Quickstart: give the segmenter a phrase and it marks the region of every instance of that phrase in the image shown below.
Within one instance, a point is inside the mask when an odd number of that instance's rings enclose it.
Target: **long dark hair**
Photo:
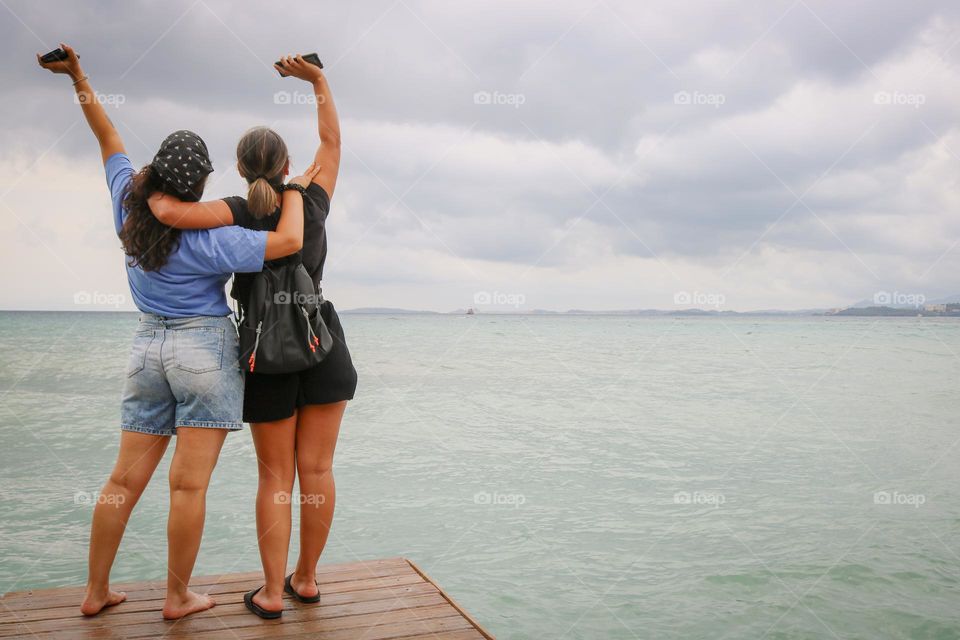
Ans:
[[[170,255],[179,245],[181,230],[163,224],[150,212],[147,199],[157,191],[172,195],[185,201],[198,202],[202,194],[206,177],[202,178],[187,194],[179,193],[170,188],[151,165],[147,165],[134,176],[127,189],[123,202],[127,215],[119,235],[125,254],[131,258],[130,266],[139,267],[145,271],[156,271],[165,265]]]
[[[279,201],[276,189],[283,183],[283,176],[289,157],[286,144],[276,132],[267,127],[260,126],[249,129],[239,140],[237,148],[237,167],[239,172],[248,182],[247,209],[254,217],[259,218],[271,213],[277,208]]]

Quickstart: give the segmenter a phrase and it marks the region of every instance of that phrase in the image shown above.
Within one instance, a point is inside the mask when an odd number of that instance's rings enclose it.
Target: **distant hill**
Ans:
[[[526,315],[549,316],[626,316],[649,317],[702,317],[725,316],[801,316],[820,315],[827,312],[827,309],[777,310],[761,310],[740,312],[728,310],[708,310],[692,308],[668,310],[648,309],[597,310],[573,309],[562,311],[540,309],[526,310],[475,310],[476,315]],[[412,315],[421,314],[440,315],[440,312],[388,308],[370,307],[366,308],[351,309],[340,312],[347,314]],[[467,315],[468,309],[455,309],[442,315]]]
[[[398,308],[366,307],[358,308],[338,311],[339,313],[346,314],[368,314],[391,315],[439,315],[439,313],[432,311],[426,311],[410,310]]]
[[[874,306],[864,307],[851,307],[838,311],[831,315],[842,316],[865,316],[870,317],[874,316],[895,317],[909,317],[916,316],[918,312],[915,308],[911,307],[907,308],[899,307]]]
[[[893,292],[881,292],[873,297],[861,300],[847,308],[862,309],[883,306],[896,309],[916,309],[918,305],[910,303],[897,304],[892,298]],[[923,304],[943,304],[960,303],[960,293],[933,299],[924,299]],[[889,293],[890,298],[884,298],[883,293]]]
[[[908,307],[900,307],[877,305],[865,307],[850,307],[831,312],[825,315],[846,316],[862,316],[905,317],[911,316],[960,318],[960,303],[942,303],[924,302],[924,304]]]

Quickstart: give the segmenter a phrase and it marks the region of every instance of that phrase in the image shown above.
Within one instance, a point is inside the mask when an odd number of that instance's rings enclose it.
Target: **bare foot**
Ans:
[[[205,594],[199,594],[189,590],[181,596],[172,596],[168,593],[162,612],[163,618],[169,620],[179,619],[191,614],[206,610],[212,608],[216,604],[213,598]]]
[[[316,596],[319,592],[319,588],[316,582],[315,575],[307,578],[301,577],[295,572],[291,578],[291,585],[298,594],[304,598],[311,598]]]
[[[126,600],[126,594],[122,592],[118,592],[110,590],[103,592],[93,592],[88,589],[84,600],[80,608],[82,614],[86,616],[92,616],[101,612],[104,608],[116,605]]]
[[[267,594],[266,587],[258,591],[253,597],[253,602],[264,610],[272,612],[278,611],[282,611],[284,608],[282,597],[282,591],[275,594]]]

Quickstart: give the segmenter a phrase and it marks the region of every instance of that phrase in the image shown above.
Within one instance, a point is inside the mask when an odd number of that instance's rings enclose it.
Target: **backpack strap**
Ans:
[[[235,322],[235,327],[239,336],[240,325],[241,327],[242,319],[241,314],[239,310],[240,308],[239,302],[231,297],[232,301],[231,308]]]

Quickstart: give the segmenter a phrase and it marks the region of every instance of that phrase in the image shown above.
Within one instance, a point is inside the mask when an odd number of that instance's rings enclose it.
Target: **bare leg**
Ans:
[[[257,605],[268,611],[278,611],[283,609],[283,591],[291,531],[291,496],[295,474],[295,437],[297,426],[296,412],[291,418],[277,421],[251,424],[251,429],[257,455],[259,480],[256,504],[256,516],[258,541],[265,580],[264,587],[253,598]]]
[[[152,435],[122,430],[118,457],[108,480],[101,490],[95,506],[91,531],[88,565],[88,578],[85,598],[81,606],[81,612],[85,615],[95,615],[105,607],[123,602],[126,595],[109,590],[109,574],[131,513],[162,457],[169,442],[169,437]]]
[[[188,586],[201,541],[205,517],[205,498],[210,479],[227,432],[223,429],[187,427],[178,427],[177,432],[177,443],[170,469],[170,511],[168,521],[168,571],[166,600],[163,609],[163,618],[176,619],[212,607],[216,603],[210,596],[189,591]]]
[[[329,535],[335,507],[335,482],[332,468],[335,448],[341,421],[348,402],[344,401],[335,403],[304,406],[300,411],[296,435],[296,460],[301,498],[300,543],[300,553],[291,584],[298,593],[306,598],[318,594],[316,583],[316,567]]]

